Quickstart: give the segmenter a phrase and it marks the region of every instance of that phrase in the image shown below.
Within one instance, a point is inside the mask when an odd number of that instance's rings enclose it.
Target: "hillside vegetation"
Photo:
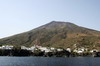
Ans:
[[[78,47],[86,47],[90,49],[94,48],[95,45],[95,48],[100,49],[100,32],[95,30],[90,29],[78,26],[72,23],[68,22],[61,22],[57,21],[53,21],[45,25],[39,27],[35,29],[31,30],[30,31],[19,34],[9,37],[1,39],[0,40],[0,45],[9,45],[20,46],[24,45],[25,46],[33,46],[35,44],[43,46],[52,47],[56,47],[65,48],[69,47],[73,48],[73,45],[76,44],[77,44]]]

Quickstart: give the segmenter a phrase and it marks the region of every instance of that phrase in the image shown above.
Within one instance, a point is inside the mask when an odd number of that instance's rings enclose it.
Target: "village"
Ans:
[[[74,46],[74,50],[73,50],[70,48],[65,48],[67,49],[60,48],[48,47],[44,47],[36,45],[30,47],[22,46],[21,45],[20,49],[15,48],[13,45],[4,45],[0,46],[0,52],[1,56],[5,55],[3,56],[7,55],[8,56],[13,56],[13,54],[14,52],[16,57],[17,56],[20,56],[19,54],[21,54],[21,56],[52,56],[59,57],[65,56],[69,57],[69,56],[73,57],[80,56],[89,56],[93,57],[96,56],[100,56],[99,50],[95,49],[89,50],[88,49],[83,47],[79,48],[78,49],[75,43]],[[20,50],[20,53],[18,53],[19,52]],[[3,53],[2,51],[3,49]],[[16,54],[16,53],[18,54],[16,55]],[[6,53],[8,54],[5,54]]]

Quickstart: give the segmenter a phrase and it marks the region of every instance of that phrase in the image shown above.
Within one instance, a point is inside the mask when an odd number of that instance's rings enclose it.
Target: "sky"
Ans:
[[[25,32],[38,27],[45,24],[50,22],[53,21],[58,21],[71,22],[77,25],[100,31],[100,0],[0,0],[0,38],[2,38],[14,35],[20,33]]]

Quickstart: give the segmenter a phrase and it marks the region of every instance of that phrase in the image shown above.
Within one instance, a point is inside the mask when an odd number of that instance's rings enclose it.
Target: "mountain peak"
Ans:
[[[51,21],[51,22],[40,27],[39,28],[39,29],[43,28],[50,29],[58,29],[64,27],[71,28],[76,26],[78,26],[70,22],[57,21]]]
[[[70,22],[58,21],[52,21],[48,24],[74,24]]]

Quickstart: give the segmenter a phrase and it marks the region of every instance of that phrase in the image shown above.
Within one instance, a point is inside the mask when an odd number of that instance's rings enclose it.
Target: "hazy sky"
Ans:
[[[51,21],[62,21],[71,22],[77,24],[77,25],[93,29],[98,30],[100,31],[100,0],[0,0],[0,38],[6,37],[9,36],[23,32],[27,31],[40,26],[50,22]]]

